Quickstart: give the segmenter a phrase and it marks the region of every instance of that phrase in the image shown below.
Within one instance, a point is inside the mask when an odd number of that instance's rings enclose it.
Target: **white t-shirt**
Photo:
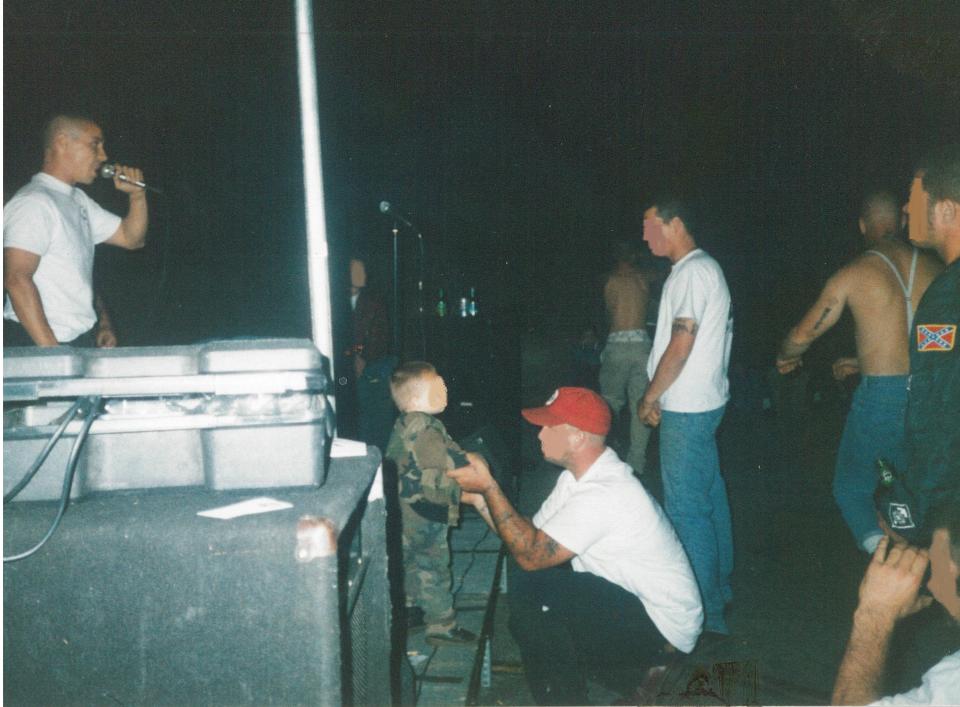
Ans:
[[[703,614],[699,591],[689,561],[673,528],[662,509],[633,475],[630,467],[619,459],[614,451],[607,448],[579,480],[568,470],[562,472],[553,490],[532,520],[533,525],[576,554],[571,563],[575,571],[595,574],[631,592],[642,601],[648,614],[663,636],[680,651],[688,652],[692,650],[701,631]]]
[[[729,398],[729,384],[727,376],[732,340],[733,324],[729,291],[722,271],[718,263],[701,249],[695,249],[675,263],[664,285],[659,307],[656,333],[648,364],[648,374],[651,380],[671,338],[673,321],[678,318],[690,318],[697,323],[698,329],[692,351],[679,376],[660,398],[661,409],[674,412],[695,413],[713,410],[725,404]]]
[[[108,239],[117,231],[121,221],[120,217],[103,209],[80,189],[65,183],[46,173],[38,173],[4,206],[4,247],[14,247],[39,255],[40,262],[34,278],[47,319],[58,341],[68,342],[88,331],[96,322],[93,300],[92,277],[95,245]],[[4,318],[18,321],[8,296],[4,305]]]
[[[922,679],[921,685],[907,692],[892,696],[885,697],[871,704],[878,705],[960,705],[960,650],[945,657],[925,673]]]

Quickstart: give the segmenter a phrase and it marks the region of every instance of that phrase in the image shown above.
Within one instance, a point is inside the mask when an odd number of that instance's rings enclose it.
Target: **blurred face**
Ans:
[[[664,231],[665,227],[663,220],[659,217],[656,207],[651,207],[644,212],[643,240],[648,243],[649,248],[654,255],[660,257],[665,257],[667,254],[667,242]]]
[[[351,288],[354,293],[366,286],[366,276],[365,265],[361,260],[350,260],[350,278]]]
[[[960,621],[960,596],[957,591],[957,579],[960,571],[953,561],[950,551],[949,535],[947,529],[941,529],[934,532],[929,554],[930,559],[931,575],[927,586],[934,598],[941,603],[953,618]]]
[[[567,423],[554,426],[546,426],[542,428],[538,436],[541,443],[542,454],[546,460],[567,467],[571,448],[571,438],[578,431]]]
[[[86,123],[83,127],[74,132],[68,132],[63,134],[64,143],[63,158],[67,165],[74,181],[85,184],[90,184],[96,179],[101,165],[106,161],[107,157],[104,148],[103,135],[101,130],[96,124]]]
[[[447,389],[444,379],[438,375],[432,375],[426,382],[427,387],[426,392],[427,412],[431,414],[437,414],[444,411],[447,406],[448,401],[447,394]]]
[[[918,176],[912,181],[909,200],[904,210],[908,218],[909,240],[919,246],[930,246],[929,225],[929,197],[922,184],[922,178]]]

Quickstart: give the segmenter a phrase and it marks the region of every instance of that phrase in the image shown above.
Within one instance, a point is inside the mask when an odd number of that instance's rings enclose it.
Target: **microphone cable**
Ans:
[[[82,398],[77,401],[81,407],[85,404],[89,406],[69,456],[65,472],[59,507],[55,519],[43,539],[31,549],[15,555],[3,557],[3,563],[18,561],[31,556],[44,546],[56,531],[69,504],[70,495],[80,451],[92,424],[99,413],[99,407],[102,396],[96,395]]]
[[[73,420],[83,403],[83,398],[77,400],[65,414],[58,427],[47,442],[30,468],[16,485],[2,497],[4,506],[18,495],[29,483],[40,468],[57,442],[61,438],[69,423]]]

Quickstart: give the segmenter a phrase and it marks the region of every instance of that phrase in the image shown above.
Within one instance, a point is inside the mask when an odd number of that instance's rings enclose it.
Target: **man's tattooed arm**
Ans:
[[[526,570],[535,570],[559,565],[571,559],[575,554],[542,531],[534,527],[530,520],[517,513],[498,485],[494,484],[483,494],[497,532],[520,566]]]
[[[670,341],[659,362],[653,377],[644,394],[639,407],[643,408],[653,406],[680,375],[692,351],[699,327],[698,323],[692,318],[676,318],[672,324]]]
[[[831,311],[831,307],[825,307],[813,327],[814,331],[818,331]]]
[[[671,329],[672,334],[685,333],[695,337],[699,328],[698,324],[695,320],[687,318],[678,318],[673,321]]]
[[[843,279],[839,276],[835,276],[828,283],[818,300],[802,319],[788,334],[781,343],[775,364],[781,373],[788,373],[801,365],[801,358],[814,341],[832,327],[838,320],[845,305],[846,298]]]

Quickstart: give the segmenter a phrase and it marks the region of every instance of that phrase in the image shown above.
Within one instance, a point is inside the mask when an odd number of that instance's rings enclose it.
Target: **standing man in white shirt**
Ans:
[[[542,407],[525,409],[521,413],[529,422],[543,427],[539,434],[544,458],[565,468],[549,496],[531,520],[519,515],[499,487],[481,456],[467,453],[472,464],[447,473],[463,487],[462,501],[473,505],[499,535],[522,570],[511,575],[511,632],[520,646],[528,683],[538,704],[586,704],[587,696],[582,666],[624,663],[636,668],[650,663],[668,642],[683,653],[693,650],[701,630],[703,611],[694,575],[678,538],[664,512],[604,440],[610,427],[611,411],[600,396],[587,388],[561,387]]]
[[[140,169],[117,165],[113,180],[115,188],[129,195],[128,215],[122,218],[103,209],[76,185],[93,183],[107,158],[101,127],[86,117],[59,115],[48,122],[44,135],[44,160],[42,170],[7,203],[4,209],[4,285],[7,295],[4,307],[4,345],[56,346],[60,343],[87,346],[95,346],[94,326],[97,322],[92,281],[95,245],[105,243],[132,250],[144,247],[148,222],[146,191],[133,182],[144,182]]]
[[[660,426],[660,457],[664,491],[665,509],[687,552],[699,585],[705,612],[704,631],[727,635],[729,631],[723,614],[732,597],[730,578],[733,568],[733,547],[729,505],[720,467],[715,435],[729,397],[728,369],[732,338],[731,296],[719,264],[696,244],[693,231],[695,216],[686,202],[663,199],[644,213],[644,238],[655,256],[669,258],[673,265],[661,295],[656,332],[648,366],[650,382],[638,407],[638,417],[650,426]]]

